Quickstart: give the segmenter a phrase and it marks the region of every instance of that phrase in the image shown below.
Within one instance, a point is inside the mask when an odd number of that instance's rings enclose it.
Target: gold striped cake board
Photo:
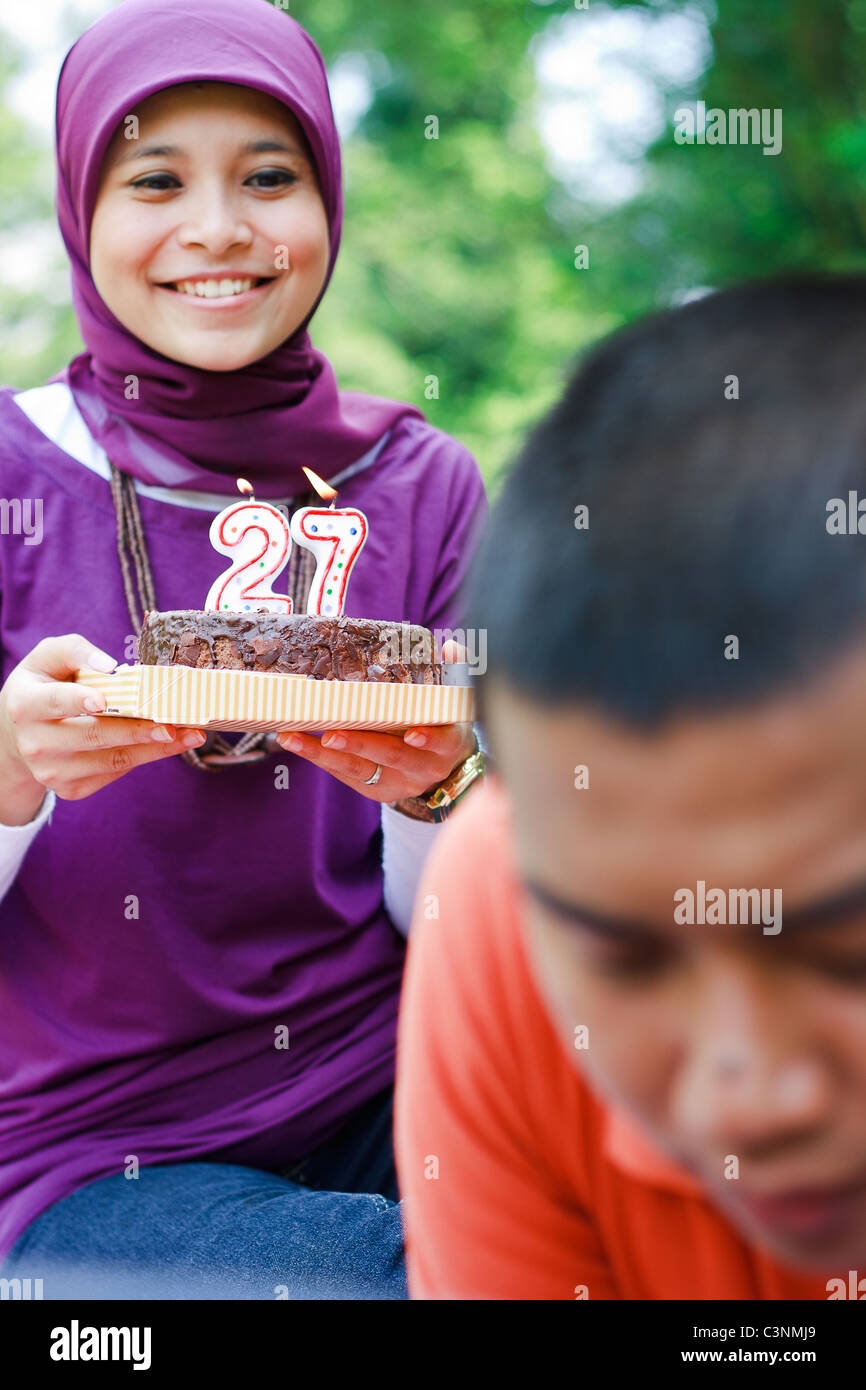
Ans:
[[[106,714],[150,719],[154,721],[230,732],[295,730],[360,729],[394,731],[417,724],[435,725],[471,721],[475,710],[471,687],[319,680],[285,674],[136,664],[120,666],[110,674],[79,670],[76,681],[103,693],[107,702]]]

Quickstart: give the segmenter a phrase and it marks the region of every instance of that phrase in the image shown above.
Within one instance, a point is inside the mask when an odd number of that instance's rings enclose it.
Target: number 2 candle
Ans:
[[[238,489],[251,495],[227,507],[214,518],[209,531],[210,540],[215,549],[233,558],[233,565],[216,579],[209,590],[205,603],[205,609],[241,611],[265,608],[284,614],[292,614],[294,604],[288,594],[274,594],[268,585],[286,567],[291,545],[289,522],[283,513],[269,504],[255,501],[251,484],[242,478],[237,480]]]
[[[349,576],[367,538],[368,524],[365,514],[356,508],[337,509],[332,500],[330,506],[302,508],[294,513],[291,520],[291,536],[298,544],[311,550],[316,560],[316,570],[307,601],[307,614],[329,617],[339,616],[343,613]],[[303,471],[323,501],[336,498],[337,492],[305,466]]]

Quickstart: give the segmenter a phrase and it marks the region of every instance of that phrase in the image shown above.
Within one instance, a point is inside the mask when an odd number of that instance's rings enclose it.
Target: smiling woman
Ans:
[[[92,277],[107,308],[149,346],[171,358],[209,371],[231,371],[268,354],[309,319],[325,287],[330,252],[328,222],[309,145],[297,119],[279,102],[264,93],[225,83],[188,83],[154,94],[139,105],[132,149],[126,121],[117,129],[104,158],[91,228],[90,249]]]
[[[339,484],[341,502],[364,511],[371,533],[353,577],[347,620],[377,619],[454,632],[461,620],[459,592],[486,509],[482,479],[469,452],[405,401],[342,391],[307,328],[332,276],[342,229],[341,156],[321,54],[301,26],[263,0],[123,0],[82,36],[64,60],[57,95],[58,211],[84,350],[45,387],[0,391],[0,494],[45,499],[39,545],[5,536],[0,561],[0,1059],[0,1257],[6,1279],[35,1265],[47,1297],[262,1298],[405,1298],[401,1223],[390,1131],[397,1012],[410,907],[419,870],[439,827],[414,818],[412,800],[440,786],[475,746],[468,725],[336,736],[330,747],[308,734],[291,750],[257,735],[205,750],[202,733],[140,719],[100,718],[106,707],[71,677],[133,658],[142,609],[171,611],[200,605],[216,575],[208,525],[245,476],[257,496],[296,511],[309,496],[303,467]],[[306,608],[309,580],[294,554],[286,572],[296,613]]]

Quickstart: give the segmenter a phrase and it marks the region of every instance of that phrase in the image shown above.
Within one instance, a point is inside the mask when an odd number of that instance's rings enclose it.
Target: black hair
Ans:
[[[828,502],[866,487],[866,277],[809,275],[755,283],[713,293],[618,331],[594,350],[568,381],[562,398],[530,434],[501,490],[470,576],[467,625],[487,630],[489,674],[479,685],[483,718],[486,681],[497,677],[542,704],[585,702],[629,723],[651,727],[688,708],[702,711],[760,698],[819,674],[826,658],[866,631],[866,534],[833,534],[828,528]],[[588,507],[588,526],[578,530],[576,507]]]

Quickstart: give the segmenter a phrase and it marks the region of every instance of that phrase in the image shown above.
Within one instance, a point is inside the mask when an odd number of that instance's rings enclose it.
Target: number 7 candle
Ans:
[[[334,617],[343,614],[349,576],[367,537],[368,525],[366,515],[356,508],[337,509],[333,500],[329,506],[301,508],[291,517],[291,535],[295,542],[311,551],[316,559],[316,569],[309,593],[306,610],[308,614]],[[336,498],[338,492],[305,466],[303,470],[316,492],[326,501]]]

